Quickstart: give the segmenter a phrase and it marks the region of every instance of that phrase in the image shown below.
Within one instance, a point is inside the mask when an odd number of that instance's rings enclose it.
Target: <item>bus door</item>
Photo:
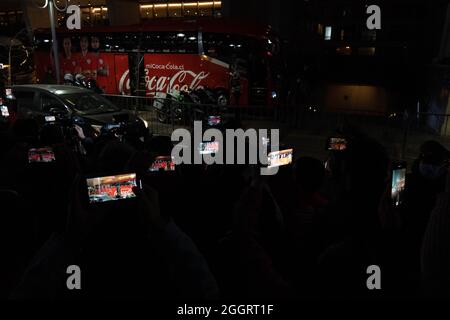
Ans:
[[[146,90],[145,89],[145,80],[144,59],[144,55],[139,52],[128,52],[128,62],[130,89],[130,94],[133,96],[145,95]]]
[[[116,66],[117,66],[116,59],[116,54],[109,52],[100,52],[98,56],[98,68],[96,72],[96,82],[99,88],[106,94],[118,94],[116,77],[117,73]]]

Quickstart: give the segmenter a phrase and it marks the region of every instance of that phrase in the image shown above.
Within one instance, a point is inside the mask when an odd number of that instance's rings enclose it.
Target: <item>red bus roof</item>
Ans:
[[[183,19],[176,18],[172,19],[156,19],[136,25],[122,26],[110,26],[84,27],[80,30],[69,30],[65,28],[59,28],[55,31],[59,33],[81,33],[124,32],[145,32],[158,31],[162,32],[167,31],[196,31],[200,30],[204,32],[236,34],[260,38],[266,38],[274,34],[270,26],[258,24],[246,21],[247,22],[219,18],[213,19],[209,18]],[[35,33],[50,33],[50,29],[37,29]]]

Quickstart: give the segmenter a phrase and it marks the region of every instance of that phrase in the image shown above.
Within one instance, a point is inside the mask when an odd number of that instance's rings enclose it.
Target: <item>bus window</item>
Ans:
[[[126,33],[124,34],[120,34],[121,39],[122,37],[122,42],[121,44],[125,52],[126,51],[135,51],[139,49],[138,47],[139,45],[139,39],[141,35],[138,33]]]
[[[264,57],[266,40],[243,36],[215,33],[204,33],[203,37],[205,54],[226,62],[232,65],[239,70],[240,73],[247,77],[252,85],[259,86],[264,86],[268,78],[266,58]]]
[[[198,53],[198,48],[197,37],[196,33],[192,32],[147,32],[142,35],[141,49],[145,52],[152,53],[187,53],[194,54]]]
[[[42,49],[46,49],[50,50],[52,45],[52,42],[51,35],[47,34],[36,34],[34,37],[34,44],[37,48]]]
[[[121,52],[125,52],[134,51],[138,49],[140,33],[111,33],[103,37],[99,36],[100,43],[104,45],[104,51]]]
[[[253,38],[244,36],[215,33],[203,33],[204,49],[205,54],[221,60],[231,64],[233,59],[236,58],[247,60],[249,59],[249,54],[252,53],[258,54],[262,53],[262,45],[260,44],[260,40]]]

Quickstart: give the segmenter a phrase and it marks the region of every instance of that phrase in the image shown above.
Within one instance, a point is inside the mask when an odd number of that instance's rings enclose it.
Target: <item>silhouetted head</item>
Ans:
[[[353,139],[349,144],[345,169],[348,179],[350,190],[353,191],[366,194],[370,191],[376,191],[380,192],[384,189],[388,176],[389,166],[390,160],[384,147],[374,139],[364,137],[362,138]]]
[[[119,172],[125,170],[126,166],[136,150],[127,144],[116,141],[109,141],[104,147],[100,153],[99,157],[98,166],[98,170],[102,172]]]
[[[433,140],[430,140],[423,143],[420,148],[420,155],[419,157],[422,162],[430,164],[434,164],[439,165],[446,161],[450,158],[450,153],[443,145],[438,142]]]
[[[318,191],[323,185],[325,178],[325,171],[324,166],[321,161],[310,157],[301,157],[295,162],[294,167],[294,178],[296,185],[306,192],[311,193]]]
[[[417,162],[415,168],[422,177],[426,179],[431,181],[438,180],[445,175],[447,171],[448,161],[450,158],[450,152],[442,145],[436,141],[430,140],[422,144],[420,148],[420,154]]]
[[[153,136],[148,145],[149,148],[151,152],[158,156],[170,156],[173,148],[173,144],[169,136]]]

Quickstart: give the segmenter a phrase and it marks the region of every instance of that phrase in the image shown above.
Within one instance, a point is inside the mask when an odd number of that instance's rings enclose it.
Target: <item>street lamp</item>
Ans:
[[[63,9],[58,7],[54,0],[44,0],[44,5],[40,7],[37,3],[36,5],[42,9],[48,7],[49,11],[50,24],[52,36],[53,59],[54,61],[56,79],[57,83],[60,83],[60,74],[59,61],[58,48],[55,28],[54,13],[54,9],[61,12],[67,11],[66,10],[68,6],[68,1],[66,0],[61,0],[61,2],[65,2],[64,8]]]

